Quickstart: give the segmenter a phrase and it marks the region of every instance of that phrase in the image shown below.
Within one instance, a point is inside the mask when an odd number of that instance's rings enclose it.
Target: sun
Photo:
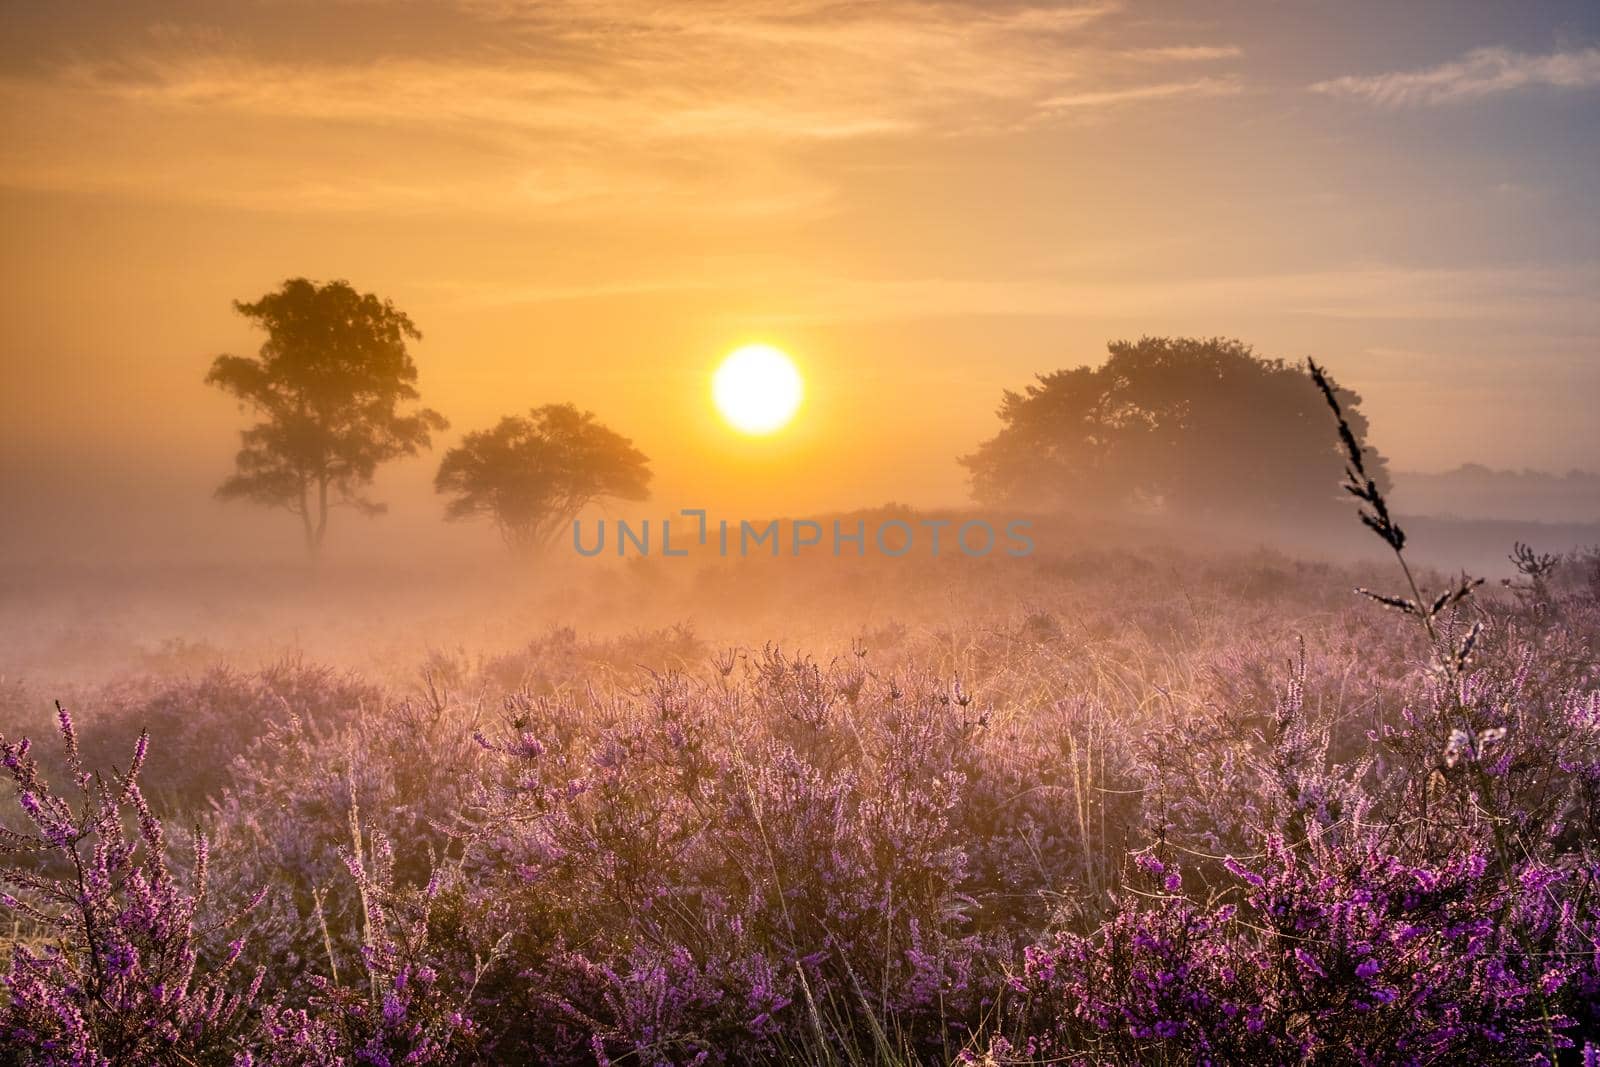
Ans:
[[[793,361],[781,351],[769,345],[753,344],[738,348],[722,362],[713,376],[712,393],[716,408],[735,429],[751,435],[769,434],[785,426],[798,410],[804,391],[802,379]]]

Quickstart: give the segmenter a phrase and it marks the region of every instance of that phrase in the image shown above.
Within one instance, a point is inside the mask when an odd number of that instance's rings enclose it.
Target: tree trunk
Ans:
[[[325,474],[319,478],[318,506],[318,519],[315,531],[315,543],[313,551],[319,554],[323,544],[327,524],[329,507],[328,496],[328,480]]]
[[[299,512],[302,519],[305,544],[308,555],[315,559],[317,554],[320,540],[316,535],[311,516],[306,483],[303,476],[300,483]]]

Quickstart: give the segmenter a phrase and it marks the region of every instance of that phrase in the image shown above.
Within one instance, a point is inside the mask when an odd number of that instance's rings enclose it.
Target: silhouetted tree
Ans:
[[[363,496],[380,464],[431,447],[431,431],[446,429],[448,422],[432,409],[401,410],[417,398],[417,371],[406,344],[422,336],[408,316],[374,294],[360,294],[345,280],[321,285],[296,277],[254,303],[235,302],[235,308],[269,334],[257,357],[217,356],[205,380],[262,415],[262,421],[241,433],[242,447],[236,458],[237,471],[220,486],[216,495],[227,500],[241,498],[291,511],[302,519],[306,548],[315,555],[324,541],[330,507],[349,504],[365,514],[381,514],[386,507]]]
[[[647,500],[651,474],[647,459],[631,442],[568,403],[534,408],[527,417],[505,416],[494,429],[467,434],[461,445],[445,453],[435,480],[436,491],[454,496],[447,504],[446,518],[454,521],[485,515],[492,519],[509,547],[528,552],[545,545],[592,501],[602,499]]]
[[[1082,367],[1042,375],[1021,393],[1006,390],[998,413],[1004,425],[1000,433],[960,461],[970,472],[974,494],[983,503],[1044,507],[1108,508],[1139,502],[1182,513],[1230,513],[1243,517],[1302,515],[1336,503],[1341,461],[1326,432],[1324,401],[1299,367],[1259,356],[1236,339],[1143,338],[1136,343],[1111,342],[1109,360],[1098,369]],[[1355,393],[1341,389],[1338,393],[1356,437],[1364,441],[1367,425]],[[1389,484],[1383,457],[1371,452],[1369,467],[1384,488]]]

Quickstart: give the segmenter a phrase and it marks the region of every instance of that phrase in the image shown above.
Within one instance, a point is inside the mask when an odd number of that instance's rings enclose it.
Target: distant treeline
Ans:
[[[1530,470],[1497,470],[1478,464],[1469,464],[1441,473],[1396,472],[1397,499],[1404,501],[1404,510],[1412,513],[1469,518],[1535,520],[1550,522],[1600,522],[1600,473],[1574,470],[1562,475]]]

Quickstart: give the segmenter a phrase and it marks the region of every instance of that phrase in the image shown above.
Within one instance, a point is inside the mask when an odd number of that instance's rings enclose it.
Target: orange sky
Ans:
[[[1600,266],[1595,119],[1600,116],[1600,25],[1592,5],[882,3],[850,6],[785,0],[518,2],[276,3],[31,5],[10,11],[0,62],[0,222],[6,235],[0,301],[0,470],[7,508],[36,534],[67,520],[105,530],[107,514],[154,538],[175,523],[196,539],[263,516],[221,517],[207,493],[227,471],[242,416],[199,382],[212,355],[259,345],[229,302],[257,297],[290,275],[345,279],[395,300],[426,334],[415,350],[424,398],[455,424],[439,445],[530,405],[573,400],[631,438],[653,459],[662,506],[720,505],[752,512],[964,499],[956,457],[993,432],[999,392],[1047,369],[1101,360],[1107,339],[1151,333],[1240,336],[1271,356],[1316,355],[1365,396],[1376,440],[1399,468],[1596,466]],[[808,402],[792,430],[760,443],[730,433],[709,410],[707,377],[721,355],[753,340],[787,349],[807,374]],[[440,506],[426,491],[438,450],[382,476],[399,528],[434,525]]]

